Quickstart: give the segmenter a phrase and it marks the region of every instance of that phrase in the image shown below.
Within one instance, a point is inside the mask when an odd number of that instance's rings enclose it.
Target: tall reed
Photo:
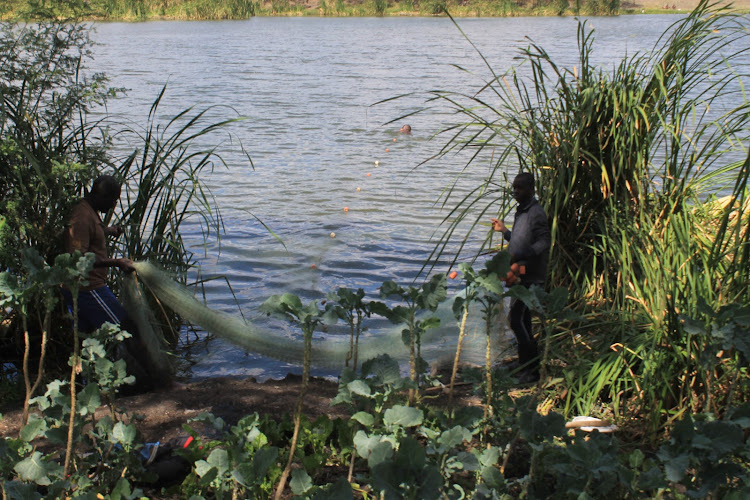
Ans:
[[[216,146],[199,147],[195,144],[241,118],[233,118],[215,121],[207,117],[217,109],[209,108],[194,112],[190,107],[163,122],[158,115],[160,102],[166,91],[166,84],[151,106],[146,127],[129,126],[119,131],[117,137],[133,147],[133,151],[116,166],[118,174],[125,184],[121,211],[114,215],[126,229],[118,250],[134,259],[155,261],[182,283],[186,283],[188,270],[196,266],[195,257],[182,238],[186,223],[197,223],[204,241],[212,237],[219,241],[224,228],[221,213],[210,190],[202,180],[216,167],[226,165]],[[172,342],[176,341],[177,328],[173,328]],[[171,322],[178,328],[180,321],[173,317]],[[246,152],[244,157],[252,168],[252,162]]]
[[[572,68],[561,68],[542,47],[532,43],[520,53],[530,76],[523,76],[517,68],[502,76],[489,67],[491,77],[476,95],[450,91],[431,92],[431,103],[448,106],[466,120],[443,131],[450,137],[440,153],[472,151],[467,168],[493,155],[490,176],[468,196],[452,201],[450,191],[443,203],[453,206],[437,253],[438,257],[451,238],[465,243],[488,213],[505,215],[499,208],[507,167],[534,172],[538,194],[550,218],[553,240],[549,284],[570,289],[572,303],[589,319],[572,335],[560,335],[550,349],[566,368],[562,371],[568,382],[568,411],[590,412],[604,401],[615,410],[639,408],[650,420],[653,430],[685,411],[697,409],[723,389],[739,368],[729,352],[708,365],[699,355],[711,339],[692,336],[683,326],[686,317],[709,323],[721,308],[735,301],[748,302],[748,236],[741,223],[748,219],[746,184],[750,162],[737,159],[747,141],[750,113],[737,68],[750,43],[742,18],[704,0],[691,14],[668,29],[651,52],[626,57],[609,71],[596,67],[590,58],[594,48],[594,33],[578,22],[579,62]],[[724,205],[711,200],[720,194],[730,194]]]

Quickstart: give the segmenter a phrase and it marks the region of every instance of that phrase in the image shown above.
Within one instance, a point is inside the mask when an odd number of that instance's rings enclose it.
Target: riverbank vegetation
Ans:
[[[532,77],[493,72],[479,94],[436,91],[430,95],[431,104],[444,105],[467,120],[444,131],[451,137],[441,155],[470,150],[471,160],[465,169],[492,167],[485,183],[459,201],[446,220],[446,238],[457,238],[463,226],[475,231],[484,217],[506,217],[508,172],[518,168],[535,174],[538,195],[550,218],[553,242],[550,264],[551,286],[569,290],[572,307],[586,319],[556,332],[550,340],[551,358],[557,360],[565,411],[586,414],[605,408],[621,416],[638,414],[642,433],[653,438],[686,414],[709,411],[721,416],[750,397],[747,374],[750,351],[747,343],[750,294],[750,210],[748,138],[750,134],[750,108],[743,84],[750,45],[743,17],[711,9],[706,1],[664,35],[651,53],[630,55],[607,71],[591,64],[595,33],[579,23],[579,59],[574,67],[560,67],[541,46],[532,44],[521,52]]]
[[[90,0],[86,2],[42,2],[27,0],[6,0],[4,8],[0,6],[0,18],[35,18],[39,8],[60,18],[73,17],[105,21],[192,20],[227,20],[248,19],[254,16],[327,16],[331,17],[408,16],[429,16],[442,15],[446,9],[455,17],[572,16],[583,15],[611,15],[635,13],[673,13],[689,10],[682,0],[679,8],[674,2],[660,3],[654,0],[645,3],[623,2],[619,0],[389,0]]]
[[[750,241],[748,201],[750,107],[743,93],[740,57],[747,55],[748,37],[743,20],[705,3],[666,33],[653,53],[630,55],[607,71],[591,65],[595,35],[580,23],[578,64],[559,67],[542,47],[531,45],[520,53],[532,76],[492,72],[479,95],[450,90],[431,92],[428,103],[450,108],[465,121],[449,129],[443,156],[466,150],[473,156],[466,169],[491,160],[491,175],[467,198],[443,200],[454,208],[446,219],[446,238],[459,238],[467,223],[475,230],[491,215],[505,216],[508,207],[507,176],[519,168],[533,172],[553,229],[550,290],[502,286],[511,268],[508,252],[497,251],[482,270],[463,263],[459,267],[468,290],[452,304],[458,325],[472,302],[491,317],[508,297],[524,301],[537,315],[536,329],[545,345],[541,381],[520,390],[511,370],[493,366],[489,348],[485,367],[463,371],[463,381],[476,387],[478,406],[452,406],[456,368],[448,381],[430,375],[420,355],[421,341],[437,323],[431,312],[446,299],[446,276],[434,274],[420,286],[384,282],[376,301],[355,290],[332,290],[326,300],[305,305],[292,293],[269,298],[263,310],[295,322],[305,333],[304,381],[294,416],[250,415],[229,423],[210,413],[190,420],[185,429],[191,438],[165,451],[182,472],[168,484],[157,449],[139,439],[136,419],[117,411],[116,393],[131,381],[113,353],[128,334],[110,326],[79,340],[76,324],[59,303],[59,286],[77,287],[91,267],[90,257],[60,254],[59,241],[67,207],[99,171],[116,171],[131,187],[116,215],[130,230],[116,248],[133,259],[154,259],[181,281],[193,259],[181,243],[180,226],[191,213],[217,232],[222,222],[197,174],[222,162],[214,147],[194,149],[192,139],[209,136],[226,122],[204,122],[205,113],[187,111],[158,127],[158,97],[142,128],[91,119],[90,110],[117,94],[102,76],[85,76],[88,34],[81,25],[55,22],[4,26],[0,48],[0,208],[0,339],[20,349],[15,374],[0,373],[2,385],[22,381],[20,398],[28,408],[19,435],[0,439],[0,486],[4,498],[259,498],[295,496],[301,498],[746,498],[750,493],[750,343]],[[303,411],[313,333],[321,324],[343,321],[352,329],[352,355],[341,375],[335,404],[346,409],[350,418],[307,420]],[[407,378],[391,358],[357,359],[356,342],[373,314],[404,326],[403,339],[410,360]],[[51,336],[64,369],[50,370],[44,354]],[[596,417],[585,422],[614,434],[584,431],[573,415]],[[131,154],[115,154],[112,143],[130,136]],[[433,388],[448,392],[448,401],[438,401]],[[109,402],[107,416],[94,411]]]

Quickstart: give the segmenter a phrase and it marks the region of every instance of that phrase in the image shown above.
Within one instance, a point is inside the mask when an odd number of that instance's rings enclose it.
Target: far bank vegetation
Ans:
[[[446,10],[455,16],[490,17],[576,15],[612,15],[633,11],[619,0],[82,0],[78,1],[26,0],[7,0],[4,7],[0,6],[0,19],[25,18],[38,18],[41,12],[62,18],[71,17],[112,21],[245,19],[255,16],[327,16],[333,17],[400,16],[422,16],[443,15]]]

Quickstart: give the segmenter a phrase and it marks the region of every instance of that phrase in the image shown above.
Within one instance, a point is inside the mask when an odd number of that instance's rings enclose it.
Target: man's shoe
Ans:
[[[526,369],[518,374],[516,377],[520,384],[527,384],[534,383],[539,381],[540,377],[539,371],[536,369]]]
[[[513,372],[519,369],[522,365],[519,360],[513,360],[506,363],[505,362],[500,365],[500,369],[501,368],[510,372]]]

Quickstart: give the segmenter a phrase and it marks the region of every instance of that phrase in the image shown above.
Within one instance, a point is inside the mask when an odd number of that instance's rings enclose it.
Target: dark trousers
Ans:
[[[135,376],[136,382],[132,387],[124,386],[119,391],[123,393],[133,393],[144,392],[152,390],[155,384],[155,374],[157,373],[151,365],[146,354],[146,348],[135,324],[128,316],[124,308],[107,286],[88,291],[79,291],[78,296],[78,310],[79,330],[84,333],[91,333],[107,322],[117,325],[131,334],[131,338],[127,339],[117,346],[115,358],[125,360],[127,367],[127,374]],[[63,294],[70,313],[73,313],[72,295],[67,289],[63,289]]]
[[[538,370],[539,364],[539,355],[538,346],[532,332],[532,323],[531,312],[527,306],[521,300],[513,299],[509,316],[510,326],[516,336],[518,348],[518,355],[519,363],[534,370]]]

